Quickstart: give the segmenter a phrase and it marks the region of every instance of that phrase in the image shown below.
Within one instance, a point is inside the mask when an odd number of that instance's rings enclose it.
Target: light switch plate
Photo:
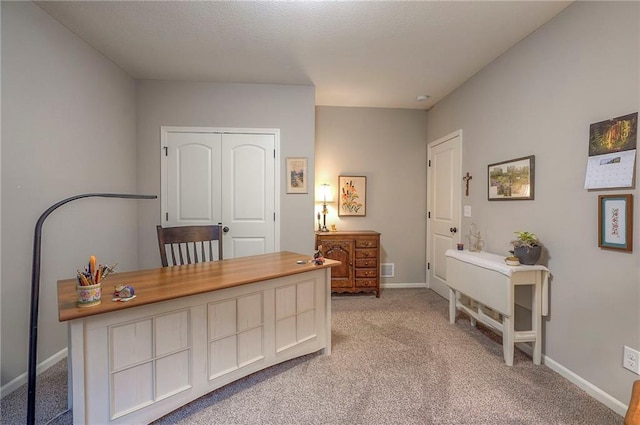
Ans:
[[[465,205],[464,208],[464,217],[471,217],[471,206],[469,205]]]

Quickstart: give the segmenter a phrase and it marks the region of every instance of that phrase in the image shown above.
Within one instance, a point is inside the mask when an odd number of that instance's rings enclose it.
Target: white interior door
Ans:
[[[222,174],[227,179],[222,188],[222,201],[223,209],[222,222],[231,229],[225,239],[225,254],[229,249],[231,257],[239,257],[274,252],[275,230],[275,179],[274,136],[267,134],[224,134],[222,146]]]
[[[275,163],[278,133],[276,129],[269,133],[237,130],[233,132],[226,129],[180,127],[162,127],[161,134],[162,151],[161,172],[161,222],[163,226],[200,225],[223,223],[226,230],[223,239],[224,259],[277,251],[276,222],[276,181],[277,177]]]
[[[211,133],[179,132],[168,132],[164,146],[167,148],[165,152],[166,171],[162,177],[166,182],[166,190],[161,191],[166,197],[166,208],[164,209],[163,226],[199,225],[216,224],[222,220],[221,195],[222,178],[221,161],[221,134]]]
[[[429,144],[427,150],[427,198],[428,202],[427,209],[427,282],[428,286],[443,297],[448,298],[448,288],[446,282],[446,268],[445,253],[447,249],[453,248],[460,239],[459,232],[461,225],[461,157],[462,129]]]

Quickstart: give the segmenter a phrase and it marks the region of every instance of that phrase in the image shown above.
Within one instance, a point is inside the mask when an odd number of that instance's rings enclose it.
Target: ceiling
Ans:
[[[136,79],[311,85],[316,87],[316,105],[427,109],[507,50],[567,7],[571,1],[283,1],[244,2],[236,1],[45,1],[36,4]],[[418,95],[430,96],[426,101],[416,101]]]

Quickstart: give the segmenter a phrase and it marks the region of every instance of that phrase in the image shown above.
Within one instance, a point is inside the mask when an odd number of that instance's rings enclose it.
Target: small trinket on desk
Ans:
[[[319,250],[318,250],[314,252],[312,263],[316,265],[320,265],[324,264],[324,258],[321,251]]]
[[[129,285],[114,285],[114,296],[113,301],[128,301],[135,298],[135,292],[133,287]]]

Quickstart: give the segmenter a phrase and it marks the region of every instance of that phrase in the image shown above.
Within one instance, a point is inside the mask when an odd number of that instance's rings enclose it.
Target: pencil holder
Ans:
[[[80,307],[90,307],[98,305],[101,303],[101,285],[100,283],[92,285],[77,285],[77,293],[78,297],[77,306]]]

